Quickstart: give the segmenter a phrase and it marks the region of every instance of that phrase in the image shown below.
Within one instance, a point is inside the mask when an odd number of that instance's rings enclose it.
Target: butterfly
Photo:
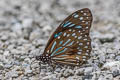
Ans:
[[[79,10],[73,13],[64,20],[55,31],[50,38],[48,42],[42,55],[38,56],[36,56],[36,59],[40,61],[40,65],[42,61],[42,63],[51,64],[61,64],[65,65],[80,66],[84,64],[90,57],[90,53],[92,49],[91,46],[91,39],[89,35],[90,30],[92,21],[92,16],[91,12],[88,8],[84,8],[84,9]]]

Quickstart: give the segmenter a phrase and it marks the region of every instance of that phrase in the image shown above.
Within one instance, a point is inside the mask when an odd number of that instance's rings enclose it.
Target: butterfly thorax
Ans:
[[[51,57],[46,55],[39,55],[41,56],[36,56],[36,59],[44,63],[50,63],[51,61]]]

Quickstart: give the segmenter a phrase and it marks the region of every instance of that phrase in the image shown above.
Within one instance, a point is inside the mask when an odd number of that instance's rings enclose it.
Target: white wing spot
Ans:
[[[77,34],[73,33],[72,36],[75,36]]]
[[[79,43],[79,45],[83,45],[83,43]]]
[[[89,52],[89,50],[86,50],[86,52]]]
[[[82,49],[79,49],[79,51],[82,51]]]
[[[58,39],[60,39],[60,36],[58,36]]]
[[[87,13],[83,13],[83,15],[87,15]]]
[[[81,21],[84,23],[86,21]]]
[[[86,26],[86,29],[88,29],[88,26]]]
[[[77,60],[79,60],[79,57],[76,57]]]
[[[78,39],[81,39],[82,37],[83,36],[79,36]]]
[[[88,22],[85,22],[85,24],[88,24]]]
[[[79,53],[79,55],[83,53],[81,52],[77,52],[78,55]]]
[[[75,64],[78,65],[79,65],[79,63]],[[78,60],[77,62],[79,62]]]
[[[88,56],[89,54],[88,53],[84,54]]]
[[[83,56],[81,57],[85,59],[86,57],[87,56]]]
[[[67,37],[71,36],[69,35],[71,34],[67,34]]]
[[[72,31],[75,32],[75,30]]]
[[[85,17],[88,19],[90,17]]]
[[[77,36],[74,37],[77,38]]]
[[[86,61],[86,59],[83,59],[83,61]]]
[[[82,40],[86,41],[88,39],[86,38]]]
[[[80,48],[81,47],[76,48],[79,50]]]
[[[47,53],[49,53],[49,50],[47,50]]]
[[[78,18],[80,16],[76,14],[75,16],[74,14],[74,18]]]
[[[69,31],[72,31],[72,29],[69,29]]]
[[[78,18],[81,20],[83,20],[83,17]]]
[[[83,13],[83,11],[80,12]]]
[[[86,48],[88,48],[88,46],[83,47]]]
[[[87,35],[84,36],[87,37]]]
[[[63,36],[66,36],[66,33],[64,33]]]
[[[91,43],[87,42],[87,46],[88,45]]]

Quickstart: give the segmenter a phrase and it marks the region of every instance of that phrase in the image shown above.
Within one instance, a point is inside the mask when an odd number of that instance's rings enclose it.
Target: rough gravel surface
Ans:
[[[120,0],[0,0],[0,80],[120,80]],[[52,70],[50,66],[46,65],[42,65],[41,68],[41,72],[39,71],[40,67],[38,63],[38,61],[36,61],[34,57],[37,55],[43,54],[42,53],[51,33],[55,30],[60,23],[62,21],[69,15],[73,12],[83,8],[88,8],[92,11],[93,17],[93,21],[91,30],[90,35],[92,39],[92,50],[90,58],[87,64],[84,65],[88,65],[90,66],[82,67],[75,67],[73,68],[66,66],[61,67],[63,68],[57,67],[53,73]]]

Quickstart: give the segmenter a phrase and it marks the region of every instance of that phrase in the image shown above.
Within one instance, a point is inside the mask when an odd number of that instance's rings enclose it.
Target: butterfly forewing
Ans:
[[[53,62],[58,63],[65,64],[76,65],[80,65],[87,60],[88,60],[91,50],[91,40],[89,36],[89,32],[91,25],[92,19],[92,15],[89,9],[85,8],[86,9],[82,9],[75,12],[66,18],[60,25],[52,35],[49,40],[43,54],[44,55],[48,54],[52,58]]]

